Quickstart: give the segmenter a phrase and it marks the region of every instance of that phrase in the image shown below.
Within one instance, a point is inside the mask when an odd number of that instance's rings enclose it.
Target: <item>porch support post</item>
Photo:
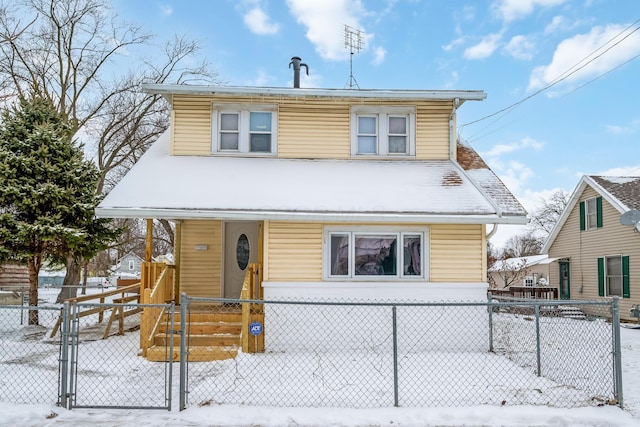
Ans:
[[[174,295],[176,299],[176,304],[180,304],[180,277],[181,255],[181,221],[176,221],[175,224],[174,252],[175,273],[174,276]]]
[[[153,230],[153,219],[149,218],[146,221],[146,239],[145,262],[150,263],[152,258]]]

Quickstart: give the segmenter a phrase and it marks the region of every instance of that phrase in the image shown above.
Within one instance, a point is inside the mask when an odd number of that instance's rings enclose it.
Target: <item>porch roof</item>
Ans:
[[[193,156],[169,156],[169,133],[165,132],[111,191],[96,209],[96,214],[103,217],[188,219],[195,218],[265,220],[305,220],[359,222],[503,223],[526,224],[526,214],[522,208],[510,210],[487,194],[482,183],[472,179],[458,163],[448,160],[419,161],[351,160],[310,160],[255,157]]]

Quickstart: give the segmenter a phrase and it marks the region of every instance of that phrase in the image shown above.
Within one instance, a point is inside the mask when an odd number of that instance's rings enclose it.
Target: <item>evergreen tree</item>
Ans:
[[[94,218],[94,209],[100,200],[95,191],[99,173],[95,165],[84,159],[82,148],[72,140],[74,126],[61,115],[50,100],[38,97],[20,100],[18,106],[3,112],[0,127],[0,262],[9,260],[24,263],[28,266],[30,283],[29,296],[29,306],[38,306],[38,274],[44,262],[60,263],[93,255],[106,247],[107,243],[116,237],[117,232],[108,228],[108,220]],[[38,324],[38,310],[29,310],[29,324]]]

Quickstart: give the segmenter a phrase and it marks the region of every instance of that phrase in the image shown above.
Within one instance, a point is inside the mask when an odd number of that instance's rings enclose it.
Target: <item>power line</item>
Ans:
[[[574,65],[545,86],[522,99],[502,109],[481,118],[461,125],[460,132],[467,126],[480,122],[492,117],[499,116],[498,118],[481,130],[483,130],[495,123],[507,114],[528,100],[547,90],[565,80],[605,54],[626,39],[639,30],[640,26],[636,27],[622,38],[596,56],[592,57],[595,53],[601,50],[606,46],[640,22],[640,18],[608,40],[592,52],[579,61]],[[639,54],[614,68],[600,75],[571,92],[578,90],[609,73],[638,58]],[[590,56],[592,58],[585,62]]]

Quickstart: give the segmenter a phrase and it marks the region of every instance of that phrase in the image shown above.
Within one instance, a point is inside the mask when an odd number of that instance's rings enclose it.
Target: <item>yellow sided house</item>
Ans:
[[[256,291],[249,294],[266,300],[293,299],[452,301],[486,300],[487,280],[486,252],[488,231],[498,224],[525,224],[526,211],[471,147],[456,141],[456,112],[467,101],[481,101],[487,96],[481,91],[382,90],[162,85],[145,85],[146,92],[164,95],[171,105],[171,126],[133,167],[95,210],[100,217],[163,218],[176,223],[175,278],[178,293],[202,297],[239,299],[248,270],[254,271]]]
[[[552,268],[549,273],[550,283],[559,287],[560,299],[605,299],[615,296],[620,297],[620,318],[626,320],[638,320],[638,308],[640,292],[638,288],[640,275],[640,177],[612,176],[583,176],[573,193],[564,211],[541,251],[558,260],[558,268]]]

